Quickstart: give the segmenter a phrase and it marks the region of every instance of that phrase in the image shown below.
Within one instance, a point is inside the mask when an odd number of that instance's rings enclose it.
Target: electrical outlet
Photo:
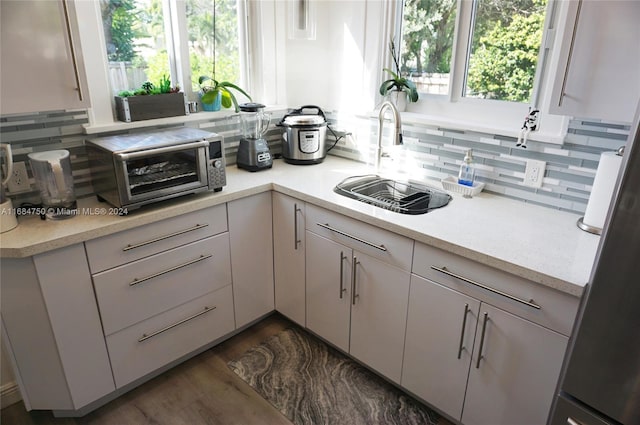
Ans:
[[[27,172],[26,166],[24,162],[17,162],[13,164],[13,169],[12,174],[7,186],[10,193],[16,193],[28,191],[31,189]]]
[[[527,160],[525,172],[524,183],[527,186],[541,188],[546,166],[546,162],[542,161],[534,160]]]

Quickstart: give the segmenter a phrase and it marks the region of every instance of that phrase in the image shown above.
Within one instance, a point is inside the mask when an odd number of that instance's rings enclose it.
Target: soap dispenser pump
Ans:
[[[462,185],[469,186],[473,186],[474,181],[475,177],[475,169],[473,163],[472,149],[468,149],[466,153],[460,168],[458,178],[458,183]]]

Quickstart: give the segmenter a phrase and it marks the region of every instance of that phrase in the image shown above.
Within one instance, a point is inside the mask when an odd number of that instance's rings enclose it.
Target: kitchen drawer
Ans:
[[[232,283],[228,232],[170,250],[93,275],[93,280],[105,335],[109,335],[121,329],[226,285]]]
[[[307,203],[306,210],[306,229],[331,240],[347,246],[407,271],[410,271],[413,251],[413,240],[388,231]]]
[[[412,272],[438,283],[510,312],[516,315],[556,331],[566,336],[570,335],[579,305],[579,298],[527,280],[517,276],[441,250],[421,243],[416,242],[415,247]],[[454,277],[433,269],[431,266],[446,270],[463,278]],[[484,289],[464,279],[486,286],[491,289]],[[541,307],[538,309],[524,303],[530,302]],[[499,291],[503,294],[496,293],[491,290]]]
[[[227,224],[226,205],[222,204],[214,207],[171,218],[107,236],[85,242],[91,272],[95,273],[158,253],[169,249],[224,232],[228,230]]]
[[[225,287],[182,305],[109,336],[106,339],[116,386],[119,388],[233,331],[234,325],[232,286],[228,285]]]

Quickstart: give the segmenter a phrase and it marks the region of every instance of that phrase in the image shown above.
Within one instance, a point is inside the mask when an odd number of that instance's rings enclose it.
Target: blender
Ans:
[[[77,213],[77,206],[74,188],[69,151],[65,150],[54,150],[52,151],[40,152],[28,154],[32,170],[41,195],[42,205],[45,214],[40,217],[55,220],[59,220],[74,217]]]
[[[267,142],[263,137],[268,129],[270,122],[270,115],[263,112],[265,105],[257,103],[246,103],[240,105],[240,119],[242,131],[242,135],[238,149],[237,156],[237,167],[253,172],[261,170],[271,168],[273,163]]]

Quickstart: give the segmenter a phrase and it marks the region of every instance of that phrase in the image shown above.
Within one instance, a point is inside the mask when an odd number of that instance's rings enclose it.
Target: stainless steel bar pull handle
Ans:
[[[357,265],[361,263],[356,259],[358,258],[354,256],[353,259],[352,280],[352,305],[356,305],[356,300],[359,296],[356,291],[357,266]]]
[[[201,255],[197,258],[176,266],[170,268],[153,274],[142,278],[135,278],[131,283],[130,281],[129,286],[134,286],[141,283],[163,275],[180,269],[212,257],[212,253],[207,255]]]
[[[486,311],[484,314],[483,325],[480,343],[478,353],[476,367],[478,370],[480,366],[480,362],[483,357],[482,353],[485,339],[485,336],[487,324],[489,320],[488,314]]]
[[[298,244],[302,242],[301,241],[298,237],[298,218],[297,216],[298,212],[302,212],[300,211],[302,210],[297,207],[297,203],[294,203],[294,250],[297,250]]]
[[[532,300],[527,301],[504,292],[490,287],[452,272],[445,267],[438,267],[432,265],[431,269],[447,275],[458,279],[496,294],[500,295],[528,306],[537,309],[541,309],[541,306],[537,304]]]
[[[583,425],[583,423],[576,420],[570,417],[568,417],[567,420],[567,424],[570,425]]]
[[[208,226],[209,224],[205,223],[203,224],[197,224],[190,228],[178,231],[165,235],[163,235],[147,241],[135,244],[129,244],[121,250],[127,251],[142,247],[148,245],[180,235],[203,228]]]
[[[387,252],[387,248],[381,244],[380,245],[367,241],[356,236],[351,235],[335,228],[331,227],[328,223],[324,224],[320,223],[315,223],[319,226],[331,231],[347,237],[351,239],[355,240],[366,245],[377,249],[383,251]]]
[[[84,96],[82,91],[82,87],[78,65],[77,56],[71,25],[70,18],[67,1],[65,0],[62,4],[65,20],[65,28],[67,32],[69,43],[70,53],[72,61],[75,81],[77,86],[76,90],[78,93],[78,99],[83,102]]]
[[[340,280],[339,294],[339,298],[341,299],[343,298],[343,294],[346,290],[346,288],[344,288],[343,281],[344,268],[343,266],[344,262],[347,258],[341,250],[340,255],[340,277],[339,282]]]
[[[461,354],[464,348],[463,344],[464,340],[465,328],[466,328],[467,316],[470,310],[469,308],[469,304],[465,304],[463,319],[463,321],[460,338],[459,345],[458,355],[457,358],[461,360]]]
[[[205,306],[203,310],[193,315],[179,321],[166,327],[154,332],[150,334],[143,334],[138,340],[138,342],[142,342],[146,340],[156,336],[173,328],[196,318],[217,308],[216,306],[211,307]]]

